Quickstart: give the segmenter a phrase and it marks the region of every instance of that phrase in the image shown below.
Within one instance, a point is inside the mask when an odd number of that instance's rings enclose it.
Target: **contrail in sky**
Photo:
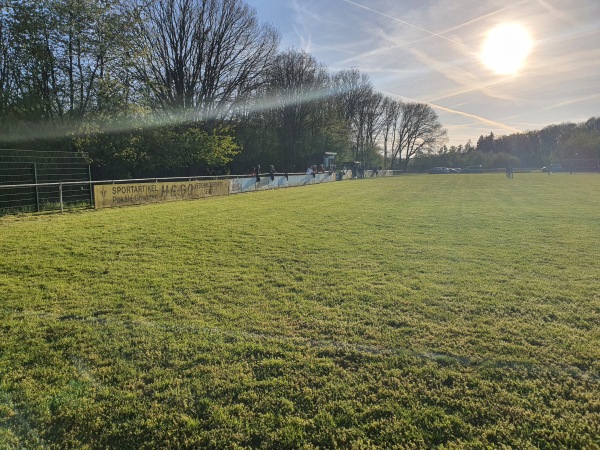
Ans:
[[[382,16],[401,23],[408,26],[419,30],[431,35],[447,41],[459,46],[463,47],[469,50],[477,53],[477,50],[467,45],[457,41],[448,38],[442,35],[405,21],[398,18],[373,9],[350,0],[341,0],[347,3],[355,6],[372,12],[378,14]]]
[[[457,114],[466,117],[474,119],[480,122],[500,128],[516,133],[520,133],[523,131],[518,129],[511,126],[487,119],[483,117],[448,108],[438,105],[429,103],[433,108],[437,109],[454,114]]]
[[[408,101],[421,103],[425,103],[436,109],[453,114],[455,114],[470,118],[485,124],[517,133],[521,133],[523,131],[514,127],[479,116],[445,107],[433,103],[427,102],[423,102],[405,97],[396,94],[385,92],[383,92],[384,94],[399,98]]]
[[[415,28],[422,30],[430,34],[427,37],[423,37],[399,44],[395,44],[392,48],[394,49],[407,47],[424,41],[433,37],[439,37],[467,48],[467,49],[472,50],[472,48],[444,37],[444,34],[453,31],[455,31],[487,18],[492,17],[510,8],[516,7],[514,5],[510,5],[479,16],[468,21],[444,30],[439,33],[430,32],[419,27]],[[343,65],[356,60],[362,57],[372,56],[387,50],[380,48],[359,55],[355,55],[349,58],[336,62],[336,65]],[[391,17],[350,1],[347,2],[367,9],[378,14],[381,14],[386,17]],[[406,23],[394,17],[394,20]],[[411,27],[416,27],[415,26],[407,23]],[[520,2],[515,5],[517,5],[525,2]]]
[[[341,0],[344,2],[369,11],[382,16],[427,33],[431,36],[437,37],[467,49],[476,53],[479,51],[462,43],[448,38],[440,34],[410,23],[398,18],[373,9],[350,0]],[[429,104],[434,108],[450,113],[455,114],[474,119],[480,122],[513,132],[520,133],[520,130],[509,125],[504,124],[472,114],[463,112],[427,102]],[[467,24],[464,24],[455,28],[458,28]]]

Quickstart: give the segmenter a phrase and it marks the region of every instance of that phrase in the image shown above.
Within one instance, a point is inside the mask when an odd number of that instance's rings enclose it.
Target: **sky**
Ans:
[[[434,108],[448,133],[448,145],[464,144],[470,139],[474,145],[480,135],[503,135],[530,130],[538,130],[550,124],[569,122],[577,123],[600,115],[600,0],[270,0],[245,0],[257,13],[259,21],[270,23],[282,33],[281,50],[294,48],[307,51],[333,73],[353,68],[369,75],[375,89],[393,98],[427,103]],[[529,41],[502,34],[499,43],[512,42],[508,49],[491,52],[507,51],[509,55],[498,55],[498,59],[529,51],[517,72],[504,74],[484,63],[481,55],[490,31],[505,24],[521,27]]]

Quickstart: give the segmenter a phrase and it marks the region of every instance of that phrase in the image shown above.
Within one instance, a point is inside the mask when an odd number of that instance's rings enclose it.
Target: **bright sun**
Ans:
[[[523,65],[532,47],[532,40],[527,29],[520,25],[515,23],[509,23],[496,26],[488,34],[481,51],[480,56],[483,63],[489,68],[498,74],[505,75],[516,74]]]

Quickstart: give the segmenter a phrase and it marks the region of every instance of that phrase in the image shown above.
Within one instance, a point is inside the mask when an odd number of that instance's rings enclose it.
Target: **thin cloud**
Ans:
[[[446,39],[444,35],[450,32],[456,31],[468,26],[472,26],[472,25],[482,21],[501,14],[510,8],[513,8],[519,4],[528,0],[525,0],[515,5],[515,4],[501,8],[479,16],[457,25],[446,29],[437,33],[433,32],[427,36],[400,43],[389,38],[385,39],[392,44],[388,46],[379,48],[353,56],[344,60],[336,62],[335,65],[341,65],[348,64],[361,59],[382,54],[414,45],[425,41],[435,37],[442,37]],[[470,51],[477,51],[472,48],[467,46]],[[386,18],[391,16],[383,14]],[[377,12],[371,9],[370,9],[372,12]],[[458,42],[450,41],[454,43]]]
[[[588,102],[593,99],[598,98],[600,97],[599,93],[591,96],[590,95],[557,103],[544,108],[544,111],[560,108],[582,102]]]
[[[437,106],[436,110],[447,124],[472,122],[473,135],[479,136],[481,130],[493,128],[495,134],[517,132],[530,124],[540,128],[547,124],[599,116],[600,81],[600,0],[574,0],[567,2],[556,0],[513,0],[509,2],[494,0],[466,0],[458,3],[452,0],[409,1],[397,3],[362,0],[343,0],[324,2],[313,0],[292,0],[286,4],[287,14],[281,20],[284,34],[292,35],[297,46],[301,40],[332,70],[347,70],[350,66],[371,75],[375,89],[406,95]],[[479,47],[487,31],[500,23],[518,21],[530,31],[535,46],[521,72],[515,76],[498,76],[485,69],[479,58]],[[447,127],[457,133],[451,140],[466,133],[466,125],[461,128]],[[268,0],[249,0],[266,5]]]
[[[341,0],[344,2],[366,10],[390,19],[426,33],[432,36],[434,36],[475,52],[478,50],[472,48],[465,44],[451,39],[446,37],[441,34],[431,31],[419,26],[410,23],[398,18],[376,10],[361,4],[355,2],[350,0]]]
[[[561,20],[568,22],[569,24],[577,26],[578,24],[576,20],[574,20],[568,12],[559,10],[552,5],[546,1],[542,0],[537,0],[537,3],[549,12],[553,16]]]
[[[513,96],[504,95],[499,93],[496,93],[489,88],[491,88],[511,83],[513,80],[506,80],[484,84],[473,87],[447,93],[434,98],[428,99],[426,101],[427,103],[434,102],[476,92],[485,93],[486,96],[499,100],[510,101],[514,103],[518,103],[521,101]]]
[[[295,22],[293,28],[300,41],[300,48],[310,53],[312,46],[312,36],[310,32],[310,25],[316,18],[311,12],[311,11],[302,6],[297,0],[293,0],[291,5],[295,19]]]
[[[450,67],[446,64],[440,64],[438,60],[431,58],[425,54],[416,50],[412,50],[413,55],[423,64],[429,67],[437,72],[441,75],[464,88],[459,90],[443,94],[427,100],[427,103],[474,92],[480,92],[488,97],[500,100],[509,101],[517,103],[517,98],[496,92],[491,88],[512,82],[512,78],[505,78],[501,80],[490,83],[481,83],[478,78],[468,71],[454,65]]]

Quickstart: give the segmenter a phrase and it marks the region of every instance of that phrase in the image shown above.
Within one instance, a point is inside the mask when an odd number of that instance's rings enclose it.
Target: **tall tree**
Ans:
[[[15,69],[12,73],[15,84],[15,95],[12,99],[14,107],[13,111],[19,120],[55,120],[63,116],[64,108],[64,88],[60,73],[56,55],[58,51],[57,36],[59,35],[58,18],[52,8],[53,4],[49,1],[42,1],[30,3],[20,0],[13,0],[8,3],[7,18],[7,23],[10,27],[13,49],[12,56]]]
[[[3,7],[0,11],[0,121],[6,116],[10,101],[13,84],[14,83],[13,72],[14,68],[12,62],[13,56],[11,51],[13,47],[9,19],[9,12],[7,8]]]
[[[562,159],[583,160],[596,160],[600,159],[600,131],[588,128],[589,120],[588,123],[581,124],[573,134],[563,141],[562,140],[560,150],[556,156]]]
[[[368,96],[363,103],[359,115],[363,130],[361,134],[363,138],[360,147],[360,159],[363,164],[368,167],[372,167],[374,158],[377,152],[379,135],[382,129],[383,123],[383,115],[384,111],[383,106],[384,95],[378,92],[373,92],[372,95]]]
[[[403,166],[403,170],[407,171],[411,158],[420,154],[429,153],[446,140],[447,136],[447,132],[442,126],[436,113],[429,105],[421,103],[410,102],[401,104],[401,116],[398,131],[397,147],[394,153],[393,158],[397,156],[400,160],[404,152]]]
[[[306,158],[317,151],[308,144],[311,130],[313,131],[320,117],[319,110],[322,106],[323,97],[329,96],[329,78],[325,67],[317,63],[314,57],[303,51],[289,50],[278,55],[275,59],[269,71],[267,93],[268,99],[273,105],[273,111],[276,116],[279,129],[279,140],[282,150],[284,170],[289,171],[295,171],[302,170]]]
[[[58,125],[67,119],[75,119],[79,122],[91,112],[96,113],[102,109],[102,98],[114,97],[117,92],[113,88],[107,96],[106,86],[114,85],[120,70],[127,65],[126,52],[132,48],[132,22],[120,0],[40,0],[33,2],[18,0],[8,0],[0,16],[1,58],[0,80],[3,84],[4,98],[8,98],[13,116],[21,122],[39,123],[50,122]]]
[[[368,125],[376,123],[368,118],[371,113],[371,119],[374,119],[373,110],[379,106],[381,99],[376,93],[370,80],[366,74],[362,74],[356,69],[349,70],[340,72],[334,76],[333,81],[338,100],[340,113],[346,122],[348,128],[352,135],[352,140],[351,144],[353,160],[363,160],[365,153],[364,149],[368,144],[368,134],[372,136],[376,133],[369,133]]]
[[[383,157],[384,168],[387,168],[388,153],[391,153],[396,146],[396,139],[397,135],[396,130],[401,114],[401,103],[389,97],[385,97],[382,107],[383,111],[382,122]]]
[[[132,88],[129,81],[121,78],[121,70],[128,70],[131,64],[127,55],[134,51],[135,29],[135,18],[120,0],[65,0],[57,3],[55,8],[59,21],[60,33],[58,38],[59,52],[57,56],[63,74],[68,80],[66,84],[69,117],[82,118],[90,112],[102,113],[106,107],[110,113],[115,113],[115,97],[127,97]]]
[[[279,33],[269,25],[259,25],[255,11],[241,0],[153,0],[142,10],[140,23],[143,39],[144,54],[138,66],[138,74],[151,93],[157,107],[169,110],[181,110],[220,116],[228,114],[235,97],[255,89],[276,52],[279,39]]]

